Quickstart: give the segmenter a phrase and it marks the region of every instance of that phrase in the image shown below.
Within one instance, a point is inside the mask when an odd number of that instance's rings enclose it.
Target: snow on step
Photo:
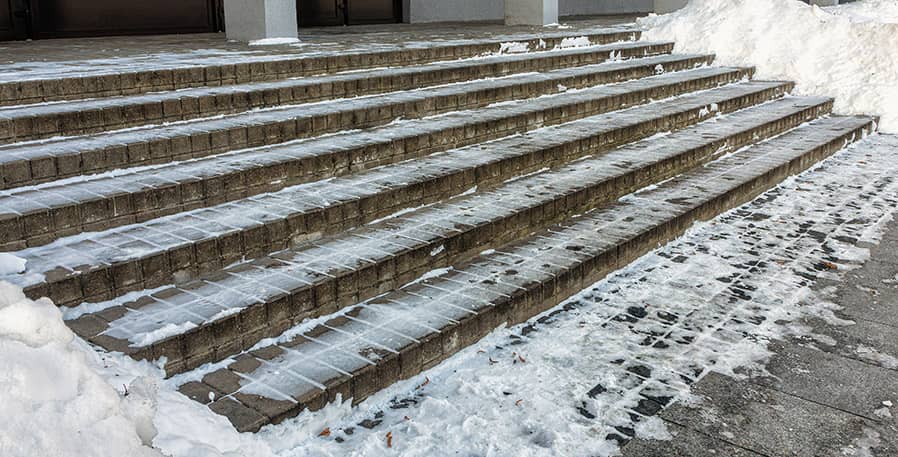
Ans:
[[[570,87],[580,87],[595,84],[595,72],[602,67],[593,64],[576,67],[562,68],[541,73],[528,73],[490,79],[480,79],[427,88],[421,88],[393,93],[389,96],[371,96],[330,100],[311,104],[280,106],[254,111],[254,116],[269,123],[281,121],[297,122],[293,118],[304,114],[313,117],[334,113],[334,100],[343,100],[339,111],[377,108],[381,111],[388,109],[393,117],[417,115],[431,111],[442,112],[459,108],[458,104],[481,105],[503,100],[519,98],[541,89],[553,88],[560,84]],[[140,118],[135,110],[152,109],[154,118],[162,120],[163,106],[158,104],[136,105],[127,110],[114,110],[110,113],[96,109],[75,112],[73,116],[66,116],[62,119],[50,118],[39,118],[34,121],[31,117],[0,119],[0,143],[41,139],[63,134],[70,135],[107,131],[104,122],[121,123],[121,119]],[[625,51],[635,57],[667,53],[672,47],[668,44],[654,44],[650,43],[635,49],[624,49],[616,52]],[[358,127],[366,121],[357,119],[361,114],[342,116],[328,123],[325,117],[325,127],[335,130]],[[72,125],[71,130],[61,131],[54,130],[61,126]],[[466,99],[459,101],[458,96],[460,92],[466,93]],[[376,113],[375,120],[387,113]]]
[[[152,358],[167,357],[169,373],[178,372],[250,347],[264,337],[274,336],[305,317],[322,315],[406,283],[428,270],[453,263],[460,255],[509,242],[533,230],[683,170],[719,154],[815,118],[828,109],[831,99],[783,99],[661,137],[643,140],[594,158],[583,159],[560,169],[512,181],[492,191],[476,193],[416,211],[400,218],[315,243],[310,247],[279,252],[261,260],[236,266],[184,285],[129,298],[134,301],[121,306],[123,299],[92,307],[88,310],[104,309],[97,314],[80,317],[70,323],[81,335],[107,348]],[[594,128],[603,123],[596,119]]]
[[[430,153],[445,143],[471,143],[583,116],[597,109],[563,117],[553,115],[549,110],[582,102],[582,95],[561,94],[530,101],[489,107],[470,112],[457,112],[420,120],[394,123],[371,131],[351,132],[280,145],[248,150],[184,162],[120,171],[97,176],[0,191],[0,215],[15,214],[22,216],[49,211],[60,213],[64,207],[81,206],[77,211],[68,214],[72,220],[65,221],[56,213],[49,217],[54,220],[42,229],[36,224],[21,225],[18,235],[45,242],[48,234],[75,227],[83,231],[94,231],[121,224],[144,220],[188,207],[204,206],[258,193],[277,190],[296,180],[299,173],[306,180],[327,178],[346,167],[365,168],[361,162],[367,159],[375,164],[383,163],[376,154],[396,154],[395,143],[405,141],[404,154],[413,154],[415,147],[427,147]],[[657,65],[674,70],[687,69],[707,61],[703,56],[664,57],[644,59],[643,68],[653,69]],[[11,227],[0,244],[17,242],[16,231]],[[598,90],[587,91],[599,98],[614,96],[618,93]]]
[[[615,82],[654,74],[656,65],[665,65],[663,58],[653,66],[646,66],[652,60],[632,59],[574,68],[575,73],[564,77],[560,70],[536,75],[530,74],[388,94],[362,97],[257,111],[218,118],[198,120],[51,141],[33,142],[0,147],[0,164],[4,173],[3,186],[7,188],[69,176],[137,165],[143,165],[210,155],[231,150],[277,143],[336,131],[381,125],[402,117],[410,118],[479,107],[499,101],[506,101],[559,92],[559,84],[576,87]],[[665,61],[676,70],[685,67],[676,61]],[[711,59],[695,57],[692,64],[706,63]]]
[[[537,314],[664,241],[679,235],[697,219],[709,218],[777,184],[782,178],[807,168],[873,128],[871,117],[834,117],[816,121],[685,174],[654,188],[623,199],[619,203],[495,252],[462,267],[370,301],[301,334],[282,338],[278,343],[240,356],[226,369],[219,369],[181,387],[183,392],[229,418],[240,431],[253,431],[268,423],[276,423],[307,408],[316,409],[339,395],[357,402],[397,380],[413,375],[472,343],[503,322],[519,322]]]
[[[541,52],[474,58],[408,67],[380,69],[321,76],[212,87],[203,87],[172,91],[35,105],[0,107],[0,122],[29,118],[34,122],[48,122],[54,125],[44,127],[39,133],[44,134],[80,130],[79,119],[70,116],[86,111],[121,110],[120,114],[104,114],[101,122],[104,129],[121,128],[146,123],[182,120],[257,108],[299,103],[347,95],[355,96],[394,91],[416,89],[435,84],[444,84],[472,79],[503,76],[511,74],[556,69],[560,67],[590,64],[672,50],[673,43],[630,42]],[[122,117],[126,109],[135,106],[140,107],[128,118]],[[210,98],[205,102],[199,102],[200,98]],[[65,125],[55,124],[65,120]],[[49,118],[41,121],[36,118]]]
[[[109,293],[114,284],[118,293],[168,281],[171,274],[206,266],[229,264],[245,255],[254,257],[286,245],[297,238],[327,231],[335,231],[362,218],[371,220],[402,208],[389,203],[402,200],[403,205],[418,204],[427,183],[450,174],[449,170],[471,170],[470,164],[520,155],[514,148],[498,150],[495,156],[481,155],[481,147],[470,145],[464,162],[454,152],[437,155],[433,158],[399,164],[324,183],[295,186],[275,193],[257,196],[152,220],[146,223],[64,238],[50,244],[20,251],[16,255],[29,260],[25,274],[3,278],[27,288],[45,281],[58,284],[41,293],[50,294],[59,305]],[[788,88],[789,84],[770,82],[746,82],[659,103],[598,117],[598,121],[586,121],[587,129],[563,129],[569,134],[598,138],[593,132],[614,132],[627,125],[630,117],[637,129],[642,121],[650,131],[659,128],[650,124],[661,113],[693,113],[694,120],[711,114],[708,106],[729,107],[728,100],[763,100],[775,97]],[[453,183],[443,181],[443,187],[428,190],[431,199],[450,196],[446,188],[461,192],[472,176]],[[513,137],[502,141],[524,151],[558,142],[544,136],[532,145]],[[609,86],[590,90],[626,93],[625,87]],[[361,199],[367,195],[382,195],[381,201],[367,199],[364,208]],[[333,203],[341,201],[355,205],[345,208]],[[570,95],[575,98],[587,96],[587,91]],[[429,168],[418,168],[418,164],[431,163]],[[748,105],[736,103],[730,110]],[[344,214],[347,208],[356,209]],[[82,293],[81,278],[85,283]]]
[[[287,53],[281,55],[230,52],[189,54],[190,60],[184,60],[185,53],[155,54],[149,59],[144,56],[133,58],[91,59],[58,63],[21,63],[8,71],[0,71],[0,105],[6,105],[180,89],[202,86],[216,86],[391,66],[399,66],[488,55],[501,52],[504,43],[515,41],[530,51],[559,48],[571,38],[586,38],[592,46],[639,39],[641,32],[630,27],[607,26],[559,34],[518,34],[492,37],[483,39],[440,40],[436,42],[408,42],[370,43],[350,49]]]

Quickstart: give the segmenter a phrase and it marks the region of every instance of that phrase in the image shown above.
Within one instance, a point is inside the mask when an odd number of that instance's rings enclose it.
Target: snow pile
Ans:
[[[898,1],[894,0],[865,0],[863,1],[853,2],[838,6],[825,9],[834,14],[848,16],[853,22],[869,22],[898,23]]]
[[[7,253],[0,253],[0,276],[2,276],[21,273],[25,271],[26,260]]]
[[[675,40],[677,52],[714,52],[720,65],[756,66],[758,79],[785,79],[797,82],[796,93],[804,95],[823,95],[835,97],[835,112],[847,114],[877,114],[882,116],[881,131],[898,134],[898,23],[882,23],[880,15],[892,20],[898,18],[898,0],[868,0],[827,10],[795,0],[691,0],[685,8],[667,15],[653,15],[639,20],[639,24],[648,29],[642,36],[647,40]],[[858,20],[855,15],[876,15]]]
[[[0,455],[7,457],[55,456],[111,456],[159,456],[157,452],[143,445],[156,435],[151,419],[155,413],[151,393],[154,387],[151,380],[142,378],[131,386],[132,391],[125,399],[97,373],[95,363],[63,322],[59,310],[47,299],[32,301],[25,297],[19,288],[0,281],[0,405]]]

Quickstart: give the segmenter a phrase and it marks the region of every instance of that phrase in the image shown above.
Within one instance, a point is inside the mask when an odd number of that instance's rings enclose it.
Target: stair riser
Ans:
[[[672,84],[626,94],[599,98],[509,117],[504,120],[450,129],[429,135],[430,147],[414,150],[427,143],[420,137],[413,137],[403,143],[413,151],[405,150],[403,156],[395,157],[400,142],[380,143],[372,149],[368,144],[353,151],[341,151],[328,156],[285,162],[282,166],[238,172],[205,180],[159,187],[143,192],[118,194],[112,198],[100,199],[53,208],[46,208],[19,215],[9,214],[0,219],[0,249],[15,250],[47,244],[59,238],[87,231],[95,231],[152,219],[187,210],[210,206],[284,188],[292,175],[306,182],[326,178],[356,170],[433,152],[455,145],[467,145],[540,127],[561,123],[703,89],[707,89],[737,81],[749,74],[749,70],[731,72],[684,83]],[[360,156],[368,158],[368,164],[350,169],[347,164]],[[275,238],[276,244],[287,240],[282,238]],[[288,239],[300,234],[292,231]]]
[[[536,283],[506,300],[483,309],[457,324],[443,328],[430,339],[407,347],[398,355],[390,354],[374,366],[370,366],[328,385],[326,391],[319,391],[318,395],[304,398],[298,403],[292,404],[282,402],[269,411],[268,423],[278,423],[307,409],[316,410],[333,401],[338,393],[344,398],[352,397],[355,404],[398,381],[409,378],[439,363],[462,349],[475,343],[503,323],[517,324],[549,309],[620,268],[625,266],[651,250],[680,236],[696,222],[710,219],[732,208],[747,202],[780,183],[783,179],[803,171],[842,148],[849,142],[872,130],[872,126],[867,126],[806,153],[799,158],[753,179],[739,187],[719,196],[696,208],[620,243],[617,247],[579,262],[576,267],[566,270],[547,283]],[[263,423],[235,424],[242,431],[257,431],[262,424]]]
[[[137,357],[167,358],[166,373],[174,374],[194,368],[204,363],[221,359],[253,346],[261,339],[276,336],[304,319],[322,316],[397,288],[434,269],[459,263],[486,249],[491,249],[527,236],[534,231],[562,221],[576,214],[582,213],[653,183],[669,178],[718,156],[745,146],[760,138],[773,136],[829,111],[831,105],[823,104],[766,125],[690,151],[582,189],[576,193],[558,197],[546,203],[513,215],[419,247],[414,250],[346,277],[341,277],[305,290],[297,290],[291,297],[281,297],[258,307],[268,317],[262,321],[237,314],[231,322],[216,322],[175,339],[164,340],[142,351]],[[686,116],[658,128],[681,128],[693,121]],[[290,316],[271,311],[285,308],[294,311]],[[430,254],[441,245],[445,248],[438,256]],[[104,337],[94,342],[109,344],[110,339]],[[384,269],[390,270],[390,275],[383,275]],[[573,159],[577,155],[570,155],[563,160]],[[90,340],[93,335],[83,335]],[[196,341],[206,342],[197,346]]]
[[[272,165],[239,170],[202,180],[192,180],[186,183],[172,183],[141,192],[121,193],[115,196],[22,214],[13,219],[5,218],[0,224],[0,249],[12,250],[44,244],[60,237],[86,231],[97,231],[198,208],[210,206],[268,192],[274,192],[290,186],[343,175],[378,166],[414,158],[457,147],[469,145],[597,114],[596,107],[585,107],[593,111],[582,111],[584,104],[575,104],[563,109],[548,109],[489,121],[458,126],[450,125],[443,129],[396,139],[294,160],[286,160]],[[700,61],[691,59],[682,63],[683,69],[691,68]],[[26,235],[30,238],[24,239],[14,237]],[[607,110],[611,107],[598,107]]]
[[[401,188],[389,194],[384,193],[372,198],[343,205],[336,205],[321,211],[296,214],[285,220],[275,220],[247,231],[235,232],[224,237],[211,239],[151,256],[73,276],[48,277],[47,282],[25,289],[29,296],[50,296],[58,305],[73,306],[85,301],[103,301],[130,291],[151,288],[170,283],[176,278],[182,281],[236,262],[243,258],[252,259],[312,239],[360,225],[393,213],[403,206],[412,206],[435,201],[460,193],[476,185],[495,183],[544,167],[538,160],[551,160],[549,154],[544,154],[542,159],[536,156],[522,157],[517,163],[510,161],[500,162],[476,172],[473,170],[447,175],[439,179]],[[638,125],[629,129],[596,136],[594,145],[601,145],[601,149],[652,134],[669,127],[660,124]],[[759,91],[752,97],[745,97],[718,105],[721,112],[736,110],[778,97],[790,89],[791,85],[783,85],[767,90]],[[571,152],[563,153],[570,158],[596,152],[582,140],[566,146]],[[683,125],[696,122],[709,114],[695,110],[670,123],[677,122]]]
[[[169,69],[46,80],[32,80],[0,84],[0,106],[134,94],[207,86],[216,86],[273,80],[382,67],[416,65],[433,62],[462,59],[498,52],[502,45],[498,42],[479,42],[481,43],[361,54],[351,54],[278,60],[266,62],[247,62],[228,65]],[[638,30],[586,35],[594,45],[639,39]],[[561,44],[563,37],[544,37],[545,48],[551,49]],[[519,41],[527,44],[531,51],[542,50],[539,38]]]
[[[374,108],[339,111],[333,114],[310,117],[300,116],[281,121],[223,129],[216,129],[175,137],[150,138],[144,141],[110,145],[104,148],[84,151],[73,151],[69,154],[6,162],[2,168],[2,188],[11,188],[51,181],[66,177],[100,172],[129,167],[155,164],[206,156],[239,149],[269,145],[341,131],[380,126],[400,118],[411,119],[454,111],[477,108],[494,103],[557,93],[559,83],[572,89],[642,78],[654,74],[654,68],[647,67],[642,68],[597,72],[574,78],[561,78],[537,83],[510,85],[502,89],[466,93],[462,90],[449,96],[433,97],[417,102],[387,102]],[[694,65],[707,63],[711,58],[700,58],[693,61]]]
[[[618,52],[603,50],[592,53],[556,56],[537,56],[530,60],[500,64],[486,64],[461,70],[457,69],[434,70],[413,74],[397,74],[391,77],[371,78],[361,74],[355,79],[347,81],[325,82],[315,85],[305,84],[299,79],[294,86],[280,89],[249,91],[199,97],[173,95],[167,100],[136,104],[130,103],[81,112],[67,112],[10,119],[13,137],[8,141],[22,141],[64,135],[79,135],[147,125],[188,120],[244,112],[250,110],[358,96],[371,95],[508,75],[519,73],[548,71],[568,67],[600,63],[620,55],[625,58],[649,56],[671,53],[673,44],[665,44],[623,49]]]

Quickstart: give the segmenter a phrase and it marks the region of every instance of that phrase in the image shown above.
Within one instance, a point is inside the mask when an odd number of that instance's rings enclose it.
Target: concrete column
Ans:
[[[558,0],[505,0],[505,25],[534,25],[539,26],[558,23]]]
[[[658,14],[664,14],[669,13],[682,8],[688,3],[688,0],[654,0],[654,12]]]
[[[296,0],[224,0],[224,8],[226,35],[228,39],[246,42],[269,38],[298,38]]]

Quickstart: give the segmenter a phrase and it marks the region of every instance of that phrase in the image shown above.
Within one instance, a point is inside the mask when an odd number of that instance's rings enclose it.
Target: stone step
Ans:
[[[105,300],[132,291],[185,280],[246,258],[255,258],[280,249],[363,224],[405,209],[461,193],[473,186],[490,184],[541,168],[544,164],[582,155],[675,126],[689,124],[714,114],[714,110],[728,112],[781,96],[792,85],[773,82],[745,82],[650,105],[639,106],[550,130],[449,151],[430,157],[375,169],[338,179],[287,188],[279,192],[257,196],[96,233],[71,236],[47,245],[22,250],[15,254],[28,261],[25,273],[2,278],[25,288],[27,294],[51,297],[57,305],[71,306],[86,301]]]
[[[182,393],[209,406],[211,410],[228,418],[239,431],[255,431],[266,424],[277,423],[308,408],[315,411],[339,396],[357,403],[398,380],[413,376],[478,340],[503,323],[520,323],[548,309],[660,244],[679,236],[697,220],[705,220],[749,200],[788,177],[802,171],[874,129],[874,119],[866,117],[832,117],[819,120],[686,173],[674,179],[625,198],[619,202],[474,259],[469,262],[354,307],[316,326],[312,323],[295,328],[272,344],[242,354],[225,368],[207,370],[201,381],[190,381],[181,386]]]
[[[266,147],[188,161],[122,171],[80,179],[70,179],[0,192],[0,224],[6,228],[0,235],[0,248],[15,249],[45,244],[60,237],[87,231],[97,231],[282,189],[286,187],[437,152],[453,147],[468,145],[578,118],[613,108],[614,104],[603,101],[618,99],[622,106],[650,101],[644,85],[633,83],[644,95],[632,94],[629,99],[616,88],[595,88],[581,93],[540,98],[531,102],[489,107],[474,111],[460,112],[413,122],[394,123],[371,131],[352,132],[273,147]],[[684,58],[669,66],[689,66],[702,58]],[[592,108],[565,111],[565,107],[582,106],[587,95]],[[689,83],[680,81],[679,88],[689,87]],[[672,95],[685,90],[673,88]],[[663,83],[666,79],[656,78],[655,82]]]
[[[514,48],[525,46],[530,52],[567,46],[566,40],[587,38],[592,45],[637,40],[641,33],[638,29],[611,28],[604,30],[511,36],[474,40],[457,40],[440,44],[411,43],[377,52],[317,53],[292,58],[283,56],[241,57],[237,62],[224,56],[219,62],[185,66],[180,63],[176,65],[156,64],[151,67],[138,70],[124,70],[113,73],[98,73],[82,75],[0,82],[0,106],[145,93],[208,86],[220,86],[378,68],[415,65],[469,58],[499,53],[506,44],[521,43]]]
[[[343,100],[339,102],[324,102],[262,110],[210,119],[193,120],[161,126],[139,128],[57,140],[19,143],[0,147],[0,167],[3,189],[48,181],[70,176],[206,156],[249,147],[255,147],[342,131],[380,126],[402,118],[416,118],[482,107],[497,103],[562,92],[569,88],[580,88],[629,80],[655,74],[655,67],[645,66],[646,60],[634,59],[629,61],[611,62],[556,70],[543,73],[529,74]],[[670,67],[683,69],[687,62],[671,62]],[[696,57],[695,64],[709,60]]]
[[[670,177],[757,140],[775,135],[829,111],[831,99],[795,99],[762,105],[659,138],[648,139],[550,171],[522,177],[490,190],[460,196],[404,215],[246,263],[239,264],[190,282],[97,305],[88,305],[68,312],[70,326],[81,336],[109,350],[125,352],[137,358],[158,359],[165,357],[167,374],[182,372],[248,349],[264,338],[276,336],[303,319],[321,316],[394,289],[431,270],[451,265],[484,249],[495,248],[578,213],[585,212],[635,190]],[[523,145],[564,135],[559,128],[535,133]],[[593,126],[582,123],[571,131],[599,128],[609,120],[593,119]],[[487,144],[481,154],[509,149],[499,144]],[[78,316],[84,309],[95,313]],[[576,158],[580,154],[569,154],[565,159]]]
[[[671,53],[673,43],[630,42],[572,49],[486,57],[400,68],[391,68],[296,79],[201,88],[45,104],[0,108],[0,142],[24,141],[63,135],[79,135],[244,112],[250,110],[416,89],[432,86],[532,72],[539,72],[629,58]],[[4,130],[10,134],[7,138],[2,137]]]

